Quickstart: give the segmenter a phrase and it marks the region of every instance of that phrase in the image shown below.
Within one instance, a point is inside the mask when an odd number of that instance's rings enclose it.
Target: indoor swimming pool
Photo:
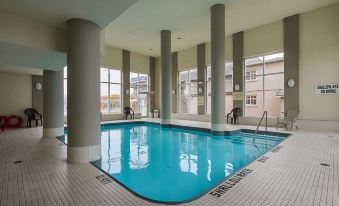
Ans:
[[[106,125],[102,127],[101,145],[102,149],[102,158],[92,163],[96,166],[135,194],[149,200],[160,202],[186,202],[199,197],[207,192],[221,182],[273,148],[285,139],[287,135],[277,133],[273,136],[265,135],[257,135],[255,143],[253,145],[253,134],[248,131],[244,132],[240,131],[232,132],[230,135],[220,136],[211,135],[209,131],[197,131],[191,128],[164,128],[154,124],[146,123],[126,123],[124,124],[118,124]],[[64,141],[67,143],[67,136]]]

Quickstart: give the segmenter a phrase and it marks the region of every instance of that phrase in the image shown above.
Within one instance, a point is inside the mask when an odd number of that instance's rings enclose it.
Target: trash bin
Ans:
[[[159,110],[155,110],[153,111],[154,115],[154,118],[159,118]]]

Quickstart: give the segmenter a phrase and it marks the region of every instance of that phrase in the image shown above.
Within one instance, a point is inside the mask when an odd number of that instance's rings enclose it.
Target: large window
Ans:
[[[68,115],[67,114],[67,66],[65,66],[64,69],[64,116]]]
[[[131,71],[130,76],[130,106],[133,110],[134,112],[139,113],[143,116],[148,116],[149,88],[149,75],[145,74],[137,73],[132,73]]]
[[[196,114],[198,113],[198,108],[197,101],[198,97],[197,88],[197,69],[188,69],[190,70],[180,71],[179,74],[179,83],[178,88],[179,94],[178,92],[179,102],[179,112],[181,113]]]
[[[226,62],[225,65],[225,110],[226,114],[230,112],[233,108],[233,63],[232,61],[230,62]],[[212,79],[211,72],[211,66],[207,66],[206,79],[206,98],[207,96],[206,112],[207,114],[211,114],[211,83]]]
[[[100,109],[102,113],[121,113],[121,72],[120,70],[105,68],[100,68]]]
[[[249,58],[245,59],[245,116],[258,117],[262,115],[263,111],[267,111],[269,117],[277,117],[283,115],[284,109],[284,52],[279,52],[281,53],[277,53],[254,57]]]

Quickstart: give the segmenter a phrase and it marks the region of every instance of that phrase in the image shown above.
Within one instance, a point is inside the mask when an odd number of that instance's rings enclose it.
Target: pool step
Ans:
[[[226,139],[235,143],[251,143],[251,144],[253,143],[252,139],[246,138],[239,136],[240,137],[234,136]],[[256,140],[255,144],[258,145],[267,145],[272,146],[276,145],[277,142],[275,140],[274,142],[270,141],[270,142],[266,140]]]
[[[256,139],[263,139],[275,141],[281,141],[285,139],[285,137],[276,136],[272,136],[257,134],[256,137]],[[237,134],[236,136],[240,135],[241,136],[248,138],[253,138],[254,134],[250,133],[242,133],[244,132]]]

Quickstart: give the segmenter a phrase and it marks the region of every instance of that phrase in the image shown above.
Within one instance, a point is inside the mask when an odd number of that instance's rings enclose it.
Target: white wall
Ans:
[[[142,55],[134,52],[131,52],[130,55],[130,71],[133,72],[141,73],[145,74],[149,74],[150,72],[150,60],[149,56]]]
[[[246,57],[264,54],[283,50],[283,20],[282,20],[275,22],[255,28],[244,32],[244,57]]]
[[[52,27],[42,23],[32,20],[28,18],[25,18],[4,12],[0,12],[0,26],[1,30],[0,35],[0,40],[7,42],[11,42],[16,44],[23,45],[35,48],[41,48],[49,50],[62,51],[62,52],[66,51],[66,31]]]
[[[178,51],[178,71],[186,70],[190,68],[196,68],[197,66],[197,47],[195,46],[196,47],[191,47],[191,48],[180,51]]]
[[[233,40],[232,36],[226,36],[225,41],[225,61],[232,61],[233,59]],[[209,42],[207,43],[206,44],[206,61],[206,65],[210,65],[211,63],[211,43]]]
[[[23,112],[27,108],[32,107],[32,79],[31,75],[25,74],[8,73],[4,72],[0,72],[0,86],[1,90],[0,105],[0,115],[15,115],[24,116]]]
[[[302,14],[300,21],[300,102],[301,118],[311,119],[332,120],[339,121],[339,94],[333,95],[314,95],[314,84],[331,83],[339,83],[339,3]]]
[[[101,66],[107,67],[110,68],[122,69],[122,51],[123,50],[119,49],[113,47],[107,46],[105,48],[105,55],[101,60]]]

